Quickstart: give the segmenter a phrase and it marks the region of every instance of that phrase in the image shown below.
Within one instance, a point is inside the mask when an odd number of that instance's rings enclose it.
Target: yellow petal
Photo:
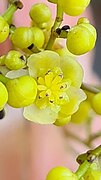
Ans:
[[[28,70],[24,69],[19,69],[21,70],[14,70],[10,71],[6,74],[6,78],[7,77],[11,79],[17,78],[21,76],[28,75]]]
[[[65,115],[60,113],[59,112],[57,120],[55,121],[54,125],[59,126],[63,126],[67,124],[71,121],[71,116],[65,116],[67,115],[63,116]]]
[[[41,76],[46,75],[44,74],[48,72],[47,71],[54,68],[55,67],[60,67],[60,59],[59,55],[55,52],[47,50],[46,50],[44,51],[43,51],[39,53],[33,54],[28,58],[28,62],[27,64],[29,68],[29,71],[30,75],[36,78]]]
[[[67,90],[67,94],[69,98],[69,102],[68,100],[67,103],[66,103],[62,106],[61,107],[61,113],[66,114],[69,116],[70,116],[78,110],[79,106],[80,103],[86,99],[86,96],[83,90],[73,87],[71,87]]]
[[[36,123],[45,124],[50,124],[54,123],[57,117],[57,113],[51,110],[50,108],[40,109],[38,107],[33,104],[33,105],[25,107],[24,110],[23,114],[26,119],[30,121],[32,121]]]
[[[65,79],[70,79],[71,81],[71,85],[76,87],[80,87],[83,79],[83,70],[81,66],[76,60],[74,57],[69,56],[65,56],[61,58],[61,68]]]

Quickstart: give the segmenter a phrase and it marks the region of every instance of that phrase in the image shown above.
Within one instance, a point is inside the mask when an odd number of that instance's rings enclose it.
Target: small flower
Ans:
[[[74,57],[68,56],[61,57],[55,52],[46,50],[36,54],[32,54],[28,59],[28,63],[27,64],[29,72],[29,75],[33,77],[36,81],[37,83],[38,91],[36,99],[34,103],[34,104],[25,107],[24,110],[23,114],[25,118],[31,121],[42,124],[50,124],[54,123],[58,121],[61,122],[65,120],[69,121],[73,113],[75,113],[78,109],[80,103],[86,99],[86,95],[85,94],[80,88],[82,82],[83,76],[83,72],[82,68],[78,62],[76,61]]]

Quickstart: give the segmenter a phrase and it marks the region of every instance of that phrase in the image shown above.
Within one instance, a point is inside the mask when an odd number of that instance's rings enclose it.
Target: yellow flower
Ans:
[[[62,56],[64,57],[59,56],[56,52],[47,50],[41,52],[36,54],[32,54],[28,59],[28,63],[27,64],[29,72],[30,75],[35,78],[35,79],[37,83],[38,91],[36,99],[34,103],[34,104],[25,107],[24,110],[23,114],[25,118],[31,121],[42,124],[51,124],[57,122],[56,124],[58,124],[58,120],[61,125],[63,125],[61,121],[65,122],[64,119],[68,122],[70,119],[72,114],[76,112],[78,109],[80,103],[86,99],[86,95],[85,94],[80,88],[82,82],[83,76],[83,72],[82,68],[79,63],[75,60],[75,57],[67,56]]]

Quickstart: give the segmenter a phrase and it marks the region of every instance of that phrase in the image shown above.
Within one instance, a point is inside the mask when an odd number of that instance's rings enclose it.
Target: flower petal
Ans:
[[[28,58],[28,62],[27,64],[29,68],[29,74],[35,78],[45,75],[45,73],[49,70],[54,68],[55,67],[60,67],[60,59],[59,55],[55,52],[47,50],[41,52],[40,53],[34,54],[33,54]]]
[[[24,110],[23,114],[26,119],[32,121],[36,123],[45,124],[50,124],[54,123],[58,115],[58,114],[51,110],[50,108],[40,109],[36,106],[33,104],[33,105],[25,107]]]
[[[70,116],[78,110],[79,106],[80,103],[86,99],[86,95],[83,90],[76,88],[71,86],[67,91],[67,94],[69,98],[69,102],[68,100],[67,103],[65,105],[61,106],[61,111],[60,112],[69,116]]]
[[[59,126],[63,126],[67,124],[71,121],[71,116],[67,116],[66,114],[63,114],[59,112],[58,117],[55,122],[54,125]]]
[[[83,70],[80,64],[76,61],[75,57],[67,56],[63,56],[65,57],[61,57],[61,59],[60,63],[61,69],[63,73],[65,79],[70,79],[71,81],[71,85],[76,87],[80,87],[83,79]]]
[[[21,76],[28,75],[28,70],[24,69],[19,69],[21,70],[14,70],[10,71],[6,74],[6,78],[7,77],[11,79],[17,78]]]

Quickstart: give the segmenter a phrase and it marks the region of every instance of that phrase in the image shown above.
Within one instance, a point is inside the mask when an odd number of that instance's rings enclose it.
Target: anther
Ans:
[[[54,103],[54,101],[50,100],[50,103]]]
[[[45,75],[49,75],[50,71],[51,72],[53,71],[49,70],[45,73]]]
[[[62,78],[63,78],[63,74],[59,74],[58,76]]]
[[[65,84],[65,88],[67,88],[67,84]]]
[[[61,87],[60,85],[60,89],[63,89],[64,88],[63,84]]]
[[[63,99],[63,96],[59,96],[59,99]]]
[[[49,95],[50,94],[46,93],[46,97],[49,97]]]

